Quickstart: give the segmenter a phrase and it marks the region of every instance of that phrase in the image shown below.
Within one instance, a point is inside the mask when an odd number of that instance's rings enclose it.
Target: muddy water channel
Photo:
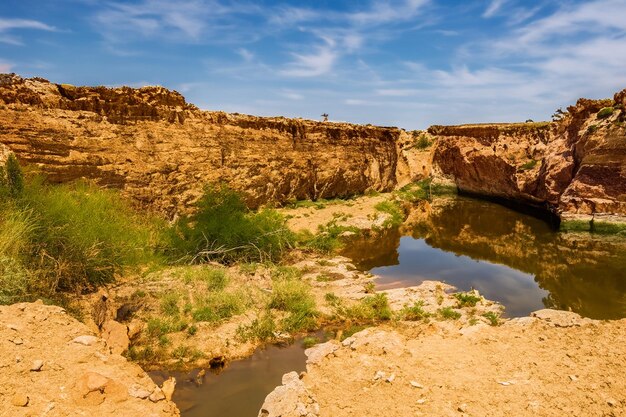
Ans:
[[[292,371],[303,371],[305,367],[305,359],[304,351],[301,341],[285,347],[269,346],[258,350],[249,358],[233,362],[220,372],[208,372],[202,377],[198,375],[199,370],[188,372],[151,372],[150,376],[156,383],[160,384],[170,376],[175,376],[177,383],[173,398],[181,412],[182,417],[253,417],[257,416],[265,398],[276,386],[280,385],[283,374]]]
[[[626,237],[558,232],[546,221],[515,211],[494,203],[463,197],[455,197],[422,204],[410,215],[408,224],[397,230],[390,231],[375,241],[360,239],[351,242],[344,254],[354,259],[357,266],[378,275],[377,285],[381,289],[418,285],[425,280],[440,280],[455,286],[461,290],[478,289],[486,298],[499,301],[506,307],[505,315],[510,317],[525,316],[532,311],[546,307],[574,311],[584,316],[599,319],[626,318]]]

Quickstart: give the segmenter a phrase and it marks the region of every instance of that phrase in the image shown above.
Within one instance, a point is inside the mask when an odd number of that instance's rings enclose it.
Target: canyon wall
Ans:
[[[594,100],[580,99],[575,106],[569,107],[560,120],[550,123],[493,124],[453,126],[432,126],[428,131],[435,139],[437,144],[433,152],[433,171],[439,180],[454,182],[461,191],[492,197],[496,197],[549,209],[568,219],[596,217],[608,219],[626,216],[626,131],[625,120],[626,90],[616,94],[613,100]]]
[[[566,218],[586,218],[602,216],[610,220],[626,217],[626,89],[610,100],[580,100],[555,122],[450,126],[431,126],[427,134],[392,128],[274,117],[260,117],[199,110],[178,93],[161,87],[128,88],[82,87],[52,83],[40,78],[25,79],[13,74],[0,75],[0,145],[16,153],[21,162],[40,168],[54,183],[83,178],[91,179],[104,186],[119,188],[139,205],[154,208],[170,216],[189,207],[199,196],[206,183],[227,182],[233,188],[243,192],[250,207],[302,199],[332,198],[364,193],[368,190],[388,191],[431,175],[437,180],[454,183],[461,191],[509,200],[550,210]],[[607,106],[614,110],[609,114],[600,114]]]
[[[13,151],[23,163],[38,167],[54,182],[63,182],[81,178],[91,179],[103,186],[118,188],[142,206],[149,206],[171,216],[197,199],[206,183],[226,182],[244,194],[251,208],[270,202],[281,203],[291,199],[318,199],[361,194],[367,190],[390,191],[397,185],[398,139],[403,132],[399,129],[276,117],[258,117],[220,112],[200,111],[176,92],[159,87],[127,88],[83,87],[55,84],[39,78],[25,79],[13,74],[0,76],[0,142]]]

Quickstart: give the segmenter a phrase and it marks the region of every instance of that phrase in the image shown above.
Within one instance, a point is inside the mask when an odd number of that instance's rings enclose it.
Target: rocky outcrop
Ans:
[[[186,103],[180,94],[160,87],[128,88],[82,87],[54,84],[40,78],[24,79],[16,75],[3,75],[0,79],[0,142],[14,151],[22,162],[40,167],[54,183],[84,178],[91,179],[104,186],[119,188],[140,205],[153,207],[171,216],[197,199],[206,183],[226,182],[244,193],[250,206],[255,207],[270,202],[283,202],[290,199],[312,199],[338,197],[362,193],[369,189],[381,191],[393,189],[396,185],[397,143],[400,129],[271,117],[260,117],[204,111]]]
[[[179,416],[179,411],[171,400],[172,380],[161,388],[155,385],[145,372],[118,354],[112,353],[106,342],[92,334],[88,328],[71,317],[60,307],[47,306],[40,302],[0,306],[0,408],[2,416],[32,416],[121,415],[129,417],[162,417]]]
[[[535,123],[447,126],[432,126],[428,132],[436,137],[437,143],[433,156],[434,171],[438,179],[452,181],[463,191],[493,197],[497,197],[550,209],[565,217],[614,215],[626,216],[626,134],[624,102],[626,95],[626,90],[615,95],[614,100],[594,100],[580,99],[575,106],[569,107],[561,120],[550,123]]]

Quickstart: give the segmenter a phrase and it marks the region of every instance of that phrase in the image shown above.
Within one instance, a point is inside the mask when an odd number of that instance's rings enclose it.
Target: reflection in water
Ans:
[[[369,269],[381,277],[378,282],[382,288],[416,285],[426,279],[446,281],[462,290],[477,289],[487,298],[499,301],[505,305],[507,316],[523,316],[544,306],[566,310],[570,309],[584,316],[602,319],[626,317],[626,237],[554,232],[544,221],[506,208],[494,203],[462,197],[437,201],[420,208],[425,212],[413,216],[412,227],[402,231],[390,231],[375,241],[359,240],[352,242],[344,254],[354,259],[360,268]]]
[[[211,417],[215,416],[252,417],[257,415],[265,398],[276,386],[280,385],[283,374],[292,371],[298,372],[304,370],[306,358],[301,343],[295,343],[286,347],[270,346],[257,352],[251,357],[230,363],[219,375],[208,373],[198,380],[198,370],[189,373],[171,372],[151,372],[150,376],[159,385],[171,375],[178,379],[173,399],[180,410],[183,417]]]

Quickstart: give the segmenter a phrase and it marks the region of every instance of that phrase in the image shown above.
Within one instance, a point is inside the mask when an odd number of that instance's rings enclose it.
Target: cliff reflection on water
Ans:
[[[510,317],[524,316],[535,310],[547,307],[574,311],[584,316],[599,319],[626,318],[626,237],[597,235],[586,233],[569,233],[555,232],[545,221],[507,208],[497,204],[465,197],[455,197],[419,204],[409,218],[408,224],[397,230],[388,231],[374,241],[362,238],[350,242],[344,254],[354,259],[357,265],[380,276],[377,282],[381,288],[390,288],[417,285],[424,280],[442,280],[462,290],[477,289],[486,297],[501,302],[506,308],[505,314]]]

